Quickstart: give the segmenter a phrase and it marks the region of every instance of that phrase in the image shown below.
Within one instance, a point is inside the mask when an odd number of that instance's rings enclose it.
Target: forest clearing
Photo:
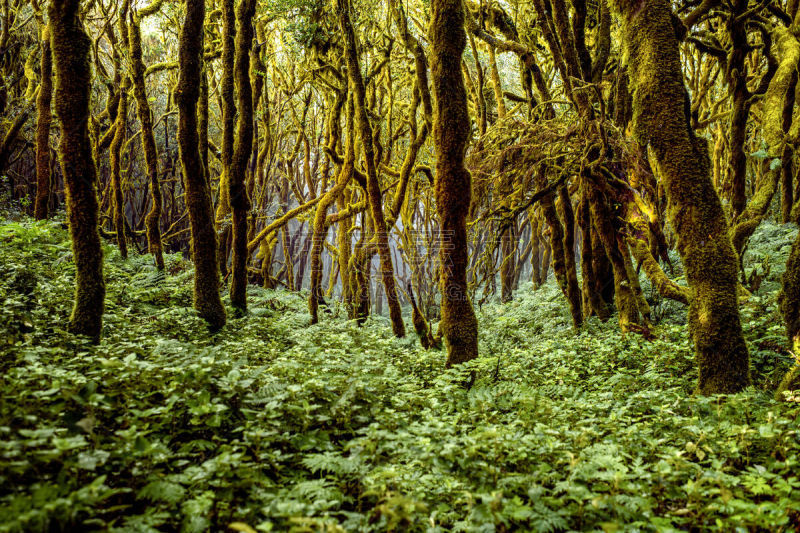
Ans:
[[[800,531],[800,174],[799,147],[800,1],[784,0],[0,0],[0,486],[0,532],[149,531],[544,531]]]

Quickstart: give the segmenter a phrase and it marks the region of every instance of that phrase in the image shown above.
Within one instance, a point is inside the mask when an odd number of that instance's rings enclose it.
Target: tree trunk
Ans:
[[[210,190],[205,177],[198,145],[197,105],[199,97],[201,69],[201,54],[203,49],[205,9],[204,0],[187,0],[186,15],[180,36],[179,57],[179,79],[175,94],[179,112],[178,131],[178,141],[183,173],[186,203],[189,213],[192,237],[192,255],[195,266],[194,289],[194,305],[200,316],[207,321],[212,330],[221,328],[226,323],[226,313],[221,301],[219,291],[219,273],[217,265],[217,247]]]
[[[236,110],[234,87],[236,21],[235,6],[235,0],[221,0],[222,22],[222,73],[219,88],[219,94],[221,101],[222,123],[222,144],[220,148],[222,170],[219,180],[217,204],[215,216],[215,223],[217,228],[219,248],[219,269],[223,278],[227,275],[228,245],[231,229],[229,225],[225,223],[225,219],[231,211],[230,198],[230,184],[231,166],[234,148],[234,133]]]
[[[248,237],[247,233],[248,223],[247,219],[250,203],[246,188],[246,174],[253,147],[253,103],[250,76],[250,51],[254,35],[253,19],[255,15],[255,0],[240,0],[236,14],[238,29],[236,37],[235,80],[239,103],[239,112],[236,138],[229,179],[229,195],[232,211],[233,254],[230,292],[231,304],[240,311],[245,311],[247,307],[246,295],[247,287],[247,266],[249,255],[247,251]]]
[[[569,194],[566,185],[559,188],[559,195],[561,211],[561,217],[563,221],[564,234],[563,243],[566,280],[566,294],[569,301],[574,325],[577,328],[581,326],[583,321],[582,300],[582,296],[577,277],[577,271],[575,255],[575,217]]]
[[[441,319],[439,331],[443,334],[448,353],[447,365],[461,364],[478,356],[477,320],[469,297],[466,272],[468,258],[466,220],[471,200],[471,176],[463,163],[470,132],[466,93],[461,68],[462,55],[466,46],[463,5],[461,0],[432,0],[430,29],[432,85],[436,105],[434,119],[434,143],[436,158],[435,194],[441,227],[440,262],[441,266]]]
[[[318,306],[322,296],[322,282],[323,268],[321,256],[328,228],[327,217],[328,210],[343,193],[353,174],[355,159],[354,118],[353,99],[348,97],[345,117],[347,136],[344,160],[340,168],[336,183],[322,197],[316,211],[313,226],[313,232],[311,252],[310,289],[308,304],[312,324],[318,323]],[[328,140],[333,148],[333,128],[337,128],[340,115],[341,104],[336,103],[333,107],[328,123],[329,131]],[[343,284],[343,292],[347,284],[347,263],[340,262],[340,268]],[[340,235],[347,230],[343,224],[339,229]],[[340,96],[337,102],[342,101]]]
[[[69,327],[75,333],[91,336],[95,341],[99,340],[102,327],[102,316],[104,308],[105,284],[103,274],[103,257],[98,228],[98,207],[96,193],[96,170],[91,149],[88,130],[91,72],[89,57],[91,42],[79,17],[79,0],[52,0],[48,10],[51,29],[51,45],[55,77],[55,111],[61,125],[61,137],[59,143],[59,157],[65,184],[68,217],[74,261],[76,266],[76,283],[75,300]]]
[[[354,31],[349,16],[350,0],[338,0],[340,26],[345,40],[345,52],[348,74],[353,92],[355,115],[362,143],[367,174],[367,196],[374,224],[375,235],[381,267],[382,278],[390,311],[390,318],[395,336],[402,337],[406,334],[394,279],[394,270],[388,238],[388,230],[383,211],[380,185],[378,180],[373,143],[372,127],[369,122],[366,109],[364,81],[361,74]]]
[[[128,38],[131,67],[131,75],[134,87],[134,96],[136,100],[138,117],[141,124],[141,138],[151,197],[151,207],[145,218],[145,225],[149,251],[153,256],[158,270],[164,270],[163,248],[161,237],[160,222],[162,211],[162,197],[159,179],[158,156],[155,140],[152,115],[146,91],[145,80],[145,67],[142,57],[140,19],[143,15],[141,9],[138,13],[134,14],[128,28]]]
[[[643,144],[649,144],[660,171],[669,203],[668,216],[677,236],[677,248],[682,257],[690,290],[689,327],[694,342],[699,371],[697,391],[701,394],[732,393],[740,391],[750,384],[749,356],[742,332],[737,303],[737,260],[728,235],[728,227],[719,198],[711,182],[708,149],[704,140],[694,136],[687,113],[689,97],[683,83],[678,42],[672,20],[670,5],[667,0],[614,0],[615,7],[622,17],[633,92],[634,132]]]
[[[121,183],[121,149],[126,136],[128,103],[128,81],[127,77],[121,82],[119,105],[114,126],[115,132],[109,151],[110,155],[112,197],[113,222],[118,246],[122,257],[127,259],[128,255],[127,243],[125,235],[125,211],[124,196]]]
[[[41,53],[41,60],[40,64],[41,74],[40,90],[36,102],[37,111],[36,134],[36,164],[37,186],[35,205],[35,219],[40,220],[48,218],[49,210],[51,170],[50,169],[50,149],[49,144],[51,120],[52,116],[51,110],[53,86],[52,59],[50,41],[50,32],[48,26],[43,26],[40,45]]]

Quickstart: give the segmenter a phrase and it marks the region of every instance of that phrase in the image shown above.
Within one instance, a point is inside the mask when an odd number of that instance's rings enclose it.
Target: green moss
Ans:
[[[775,400],[780,401],[785,399],[785,393],[791,391],[800,391],[800,364],[797,364],[789,370],[777,388],[775,395]]]

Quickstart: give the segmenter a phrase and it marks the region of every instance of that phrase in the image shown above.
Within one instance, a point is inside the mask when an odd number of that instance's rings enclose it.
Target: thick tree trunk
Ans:
[[[683,81],[678,45],[669,2],[665,0],[616,0],[612,3],[622,18],[633,91],[634,131],[642,144],[649,144],[660,171],[669,203],[668,217],[677,235],[677,248],[683,260],[690,289],[689,326],[694,343],[699,370],[698,393],[706,394],[739,392],[749,385],[749,355],[742,333],[737,300],[737,260],[728,235],[728,227],[719,198],[711,183],[708,150],[704,140],[695,137],[686,114],[688,97]]]
[[[186,204],[189,212],[192,237],[192,255],[195,266],[194,289],[194,305],[200,316],[206,320],[212,329],[220,329],[226,323],[226,313],[221,301],[219,291],[220,278],[217,263],[217,247],[210,190],[206,181],[198,146],[197,102],[198,104],[201,70],[201,55],[203,48],[205,9],[204,0],[187,0],[186,16],[180,35],[179,60],[180,67],[176,98],[179,112],[178,131],[178,142],[183,172]]]
[[[98,228],[98,207],[96,193],[96,170],[91,148],[88,129],[91,74],[89,55],[91,42],[78,15],[80,0],[52,0],[48,11],[51,29],[51,41],[55,78],[55,111],[61,126],[61,136],[59,144],[59,157],[65,183],[68,217],[76,275],[75,301],[70,320],[70,331],[100,339],[104,306],[105,286],[103,274],[103,257]]]
[[[439,331],[443,334],[448,353],[447,366],[468,361],[478,356],[477,320],[469,296],[466,275],[468,256],[466,222],[471,200],[471,175],[464,166],[464,158],[470,132],[466,93],[461,68],[462,55],[466,46],[463,5],[461,0],[432,0],[431,5],[431,20],[430,29],[432,85],[435,102],[434,127],[434,143],[436,158],[435,194],[441,227],[441,319]]]
[[[800,347],[800,234],[798,234],[792,246],[782,281],[782,289],[779,295],[779,305],[784,321],[787,336],[792,352],[797,354]],[[800,388],[800,364],[796,364],[787,374],[776,391],[776,399],[782,399],[782,392],[786,390],[794,390]]]

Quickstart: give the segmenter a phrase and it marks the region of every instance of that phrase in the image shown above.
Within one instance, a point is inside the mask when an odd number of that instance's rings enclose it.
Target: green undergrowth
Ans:
[[[192,266],[177,256],[167,256],[168,274],[158,274],[146,256],[122,261],[114,247],[106,247],[107,307],[102,342],[96,347],[64,331],[72,297],[73,266],[66,232],[56,223],[11,222],[0,222],[0,352],[0,531],[223,531],[232,523],[262,531],[671,531],[794,531],[800,528],[800,404],[773,402],[772,390],[793,360],[785,346],[775,301],[775,274],[743,307],[743,321],[753,357],[754,388],[730,397],[692,397],[695,372],[682,309],[654,299],[656,341],[619,333],[613,320],[604,325],[592,319],[578,335],[571,329],[565,302],[552,282],[536,292],[523,283],[511,304],[485,304],[479,313],[482,357],[459,370],[445,370],[443,352],[421,350],[415,338],[394,339],[387,320],[378,316],[360,328],[335,313],[310,327],[302,295],[250,287],[250,312],[212,336],[190,308]],[[777,237],[757,232],[750,249],[779,252],[792,238],[783,230]]]

